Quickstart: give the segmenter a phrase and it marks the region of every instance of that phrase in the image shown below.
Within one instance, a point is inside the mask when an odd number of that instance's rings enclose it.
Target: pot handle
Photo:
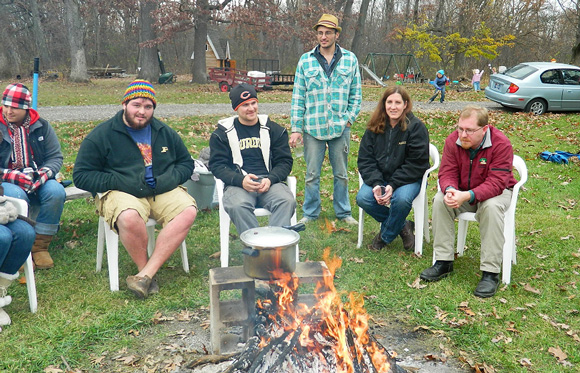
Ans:
[[[304,223],[299,223],[292,226],[283,226],[281,227],[290,230],[292,230],[296,232],[300,232],[305,230],[306,226]]]
[[[242,249],[242,253],[249,256],[254,257],[260,256],[259,255],[259,250],[254,249],[250,247],[245,247]]]

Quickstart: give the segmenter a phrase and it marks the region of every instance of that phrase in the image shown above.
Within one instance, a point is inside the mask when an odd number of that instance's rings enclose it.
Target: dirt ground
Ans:
[[[141,333],[134,332],[135,343],[133,347],[117,351],[108,351],[94,358],[95,367],[102,372],[178,372],[219,373],[231,364],[231,360],[219,363],[213,363],[193,368],[188,367],[195,361],[204,356],[211,355],[210,348],[209,309],[204,308],[193,311],[184,311],[171,315],[156,315],[154,319],[156,325]],[[424,330],[412,330],[399,321],[374,321],[371,332],[383,346],[396,356],[397,364],[409,372],[456,373],[474,371],[466,364],[462,364],[456,356],[446,356],[444,349],[444,339]]]

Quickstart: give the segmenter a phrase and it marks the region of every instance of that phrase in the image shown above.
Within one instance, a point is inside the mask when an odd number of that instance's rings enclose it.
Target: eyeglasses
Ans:
[[[317,35],[321,37],[323,36],[327,36],[327,37],[335,34],[337,32],[333,30],[332,31],[328,31],[322,32],[324,31],[319,31],[318,30]]]
[[[464,129],[457,126],[456,128],[457,132],[461,135],[464,131],[468,136],[474,135],[473,134],[480,130],[484,128],[485,126],[484,127],[480,127],[476,129]]]

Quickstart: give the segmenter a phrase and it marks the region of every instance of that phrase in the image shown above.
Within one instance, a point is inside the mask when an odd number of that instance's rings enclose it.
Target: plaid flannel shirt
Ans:
[[[292,97],[291,114],[291,122],[292,132],[306,133],[320,140],[329,140],[341,136],[347,123],[354,123],[360,111],[362,98],[360,71],[357,58],[352,52],[342,49],[342,56],[329,77],[325,74],[324,70],[314,55],[314,49],[302,55],[297,66]]]

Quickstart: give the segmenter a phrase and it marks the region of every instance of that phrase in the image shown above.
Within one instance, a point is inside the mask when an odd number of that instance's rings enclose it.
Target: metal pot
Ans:
[[[273,277],[272,272],[277,269],[281,269],[285,272],[294,272],[296,265],[296,255],[297,245],[300,239],[298,232],[305,229],[305,225],[301,223],[293,226],[285,227],[272,227],[272,226],[253,228],[246,231],[241,234],[240,238],[246,247],[241,251],[244,255],[244,263],[243,267],[246,275],[253,278],[268,280]]]

